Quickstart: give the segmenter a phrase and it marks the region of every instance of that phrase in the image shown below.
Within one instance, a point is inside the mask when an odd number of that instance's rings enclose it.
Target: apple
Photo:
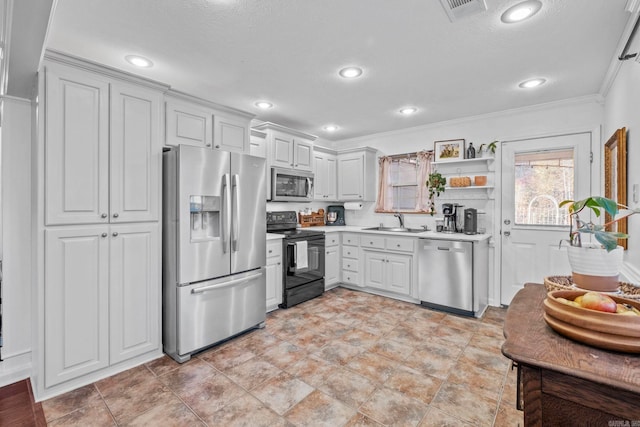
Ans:
[[[634,307],[628,304],[622,304],[618,303],[616,313],[619,314],[628,315],[632,315],[636,316],[640,315],[640,311]]]
[[[560,297],[559,298],[558,296],[557,301],[562,303],[568,305],[576,307],[581,307],[579,304],[574,301],[570,300]]]
[[[590,291],[584,294],[580,303],[580,305],[584,308],[605,312],[616,313],[618,308],[616,303],[614,300],[607,296],[597,292]]]

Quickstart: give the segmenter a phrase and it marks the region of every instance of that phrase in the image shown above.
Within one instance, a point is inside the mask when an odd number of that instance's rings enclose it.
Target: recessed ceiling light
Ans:
[[[327,125],[323,127],[324,130],[329,132],[333,132],[338,130],[338,126],[336,125]]]
[[[535,78],[533,79],[527,80],[522,82],[518,85],[521,89],[522,88],[528,89],[537,87],[544,84],[547,80],[543,78]]]
[[[401,109],[400,108],[399,112],[404,115],[411,115],[417,112],[417,108],[413,107],[405,107]]]
[[[141,56],[133,55],[127,55],[125,58],[126,61],[133,65],[137,67],[144,68],[148,68],[153,66],[153,62],[150,60]]]
[[[255,103],[255,106],[262,109],[269,109],[273,107],[273,104],[267,101],[259,101]]]
[[[358,77],[362,75],[363,71],[361,68],[357,67],[348,67],[344,68],[339,71],[339,75],[343,77],[344,78],[354,78]]]
[[[539,11],[543,4],[538,0],[528,0],[517,4],[511,7],[504,12],[501,17],[502,22],[507,23],[514,23],[522,21],[529,18],[534,15]]]

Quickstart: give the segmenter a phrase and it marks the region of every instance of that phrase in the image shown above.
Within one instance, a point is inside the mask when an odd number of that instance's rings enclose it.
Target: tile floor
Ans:
[[[64,425],[261,426],[517,426],[523,424],[522,412],[515,410],[516,374],[510,368],[510,361],[500,354],[504,309],[490,308],[480,320],[465,318],[425,309],[419,306],[365,293],[336,288],[315,299],[286,310],[278,310],[268,315],[266,328],[254,331],[202,353],[181,366],[167,356],[44,402],[43,406],[48,425]]]

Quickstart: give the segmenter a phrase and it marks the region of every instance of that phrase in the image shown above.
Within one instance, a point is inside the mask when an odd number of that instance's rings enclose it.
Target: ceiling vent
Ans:
[[[480,13],[487,10],[486,0],[440,0],[441,3],[445,11],[451,22],[454,22],[464,17],[465,17]]]

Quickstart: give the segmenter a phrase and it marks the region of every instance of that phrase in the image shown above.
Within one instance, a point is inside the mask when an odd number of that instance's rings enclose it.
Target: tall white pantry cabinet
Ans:
[[[75,388],[157,357],[161,355],[161,223],[162,107],[165,86],[49,52],[39,75],[38,136],[34,142],[36,186],[34,193],[37,214],[34,218],[36,260],[34,303],[36,316],[33,367],[36,396],[41,399]]]

